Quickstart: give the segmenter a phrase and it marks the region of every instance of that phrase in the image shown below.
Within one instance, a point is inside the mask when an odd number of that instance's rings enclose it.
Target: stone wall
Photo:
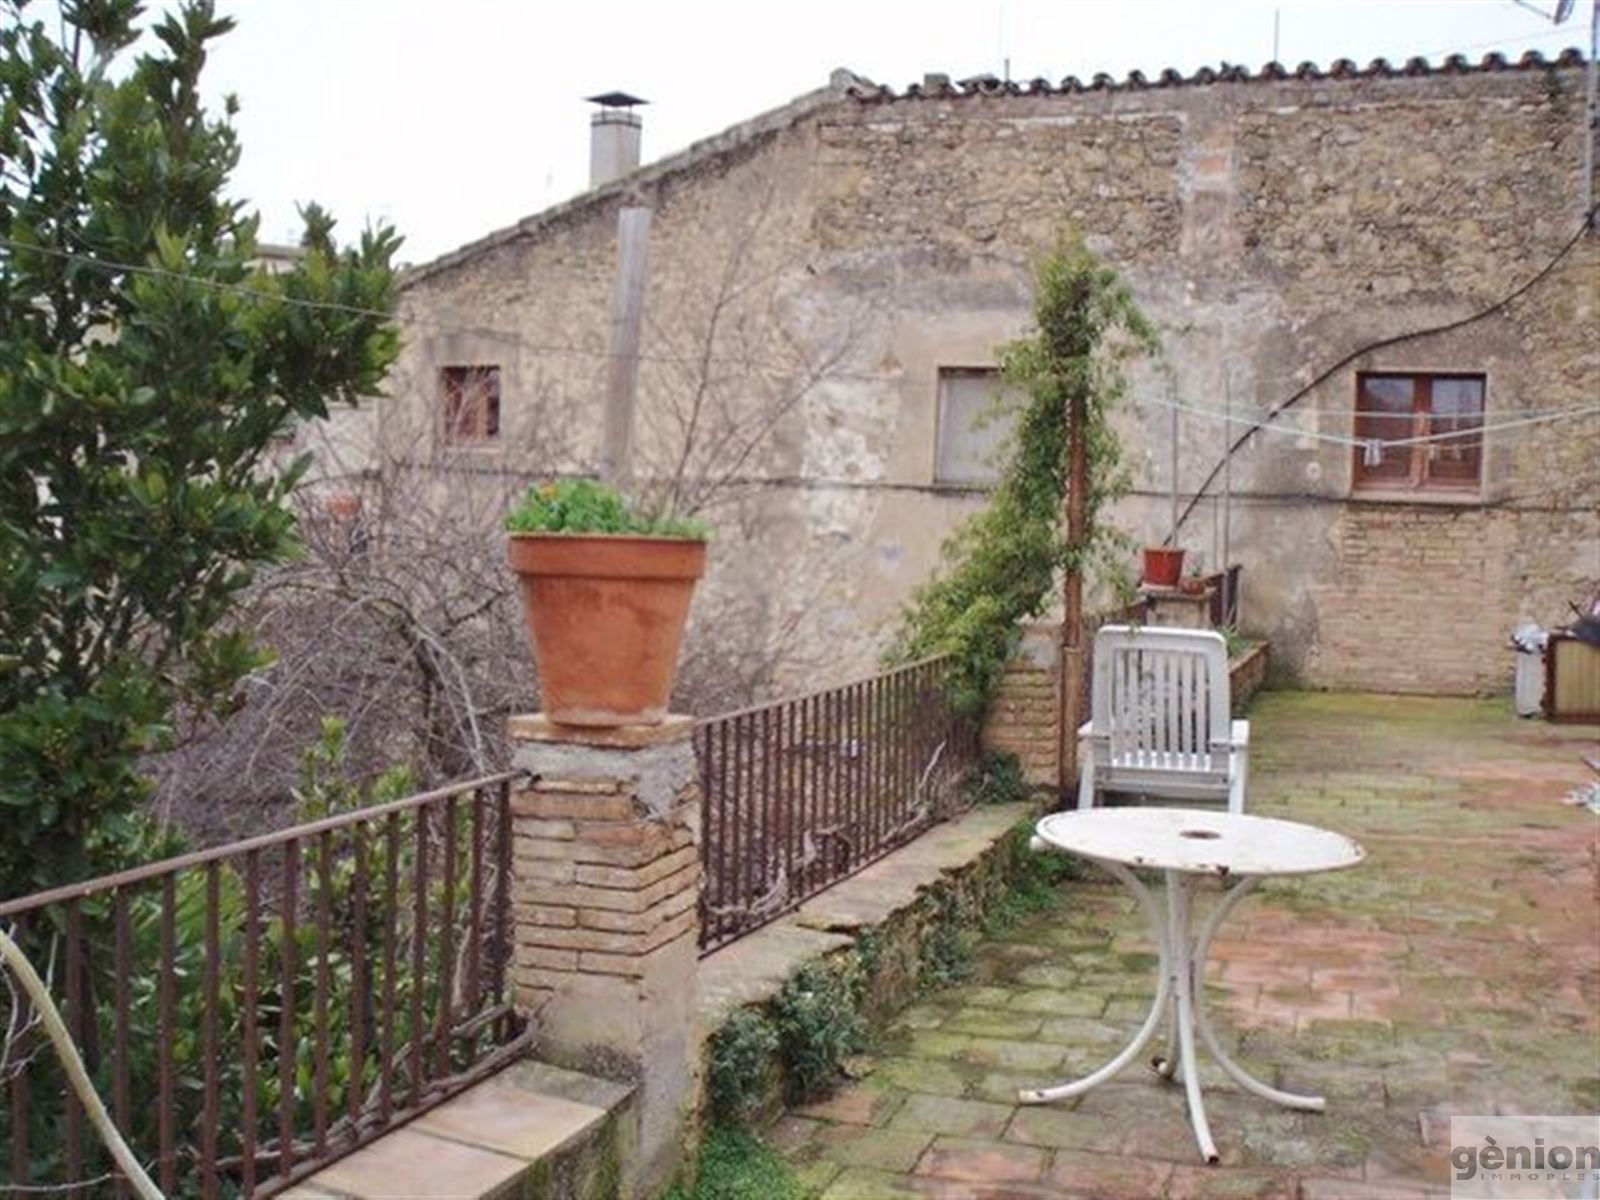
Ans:
[[[1186,498],[1220,459],[1226,430],[1210,417],[1180,414],[1178,476],[1170,469],[1171,401],[1257,420],[1350,352],[1380,339],[1466,320],[1460,330],[1399,341],[1355,359],[1309,391],[1277,422],[1302,434],[1260,434],[1233,461],[1232,557],[1246,565],[1242,625],[1273,642],[1275,670],[1314,685],[1451,692],[1499,690],[1511,675],[1498,643],[1520,619],[1554,622],[1600,572],[1600,419],[1488,434],[1482,488],[1453,504],[1352,501],[1353,451],[1305,435],[1351,435],[1356,370],[1484,372],[1490,421],[1590,402],[1600,391],[1596,313],[1600,239],[1588,237],[1525,293],[1499,303],[1555,260],[1580,226],[1582,67],[1564,62],[1477,70],[1337,72],[1337,77],[1226,79],[1015,94],[851,95],[840,85],[420,269],[402,292],[411,332],[379,425],[389,459],[498,477],[590,468],[597,450],[617,209],[628,198],[655,205],[635,465],[642,477],[715,475],[713,569],[699,604],[699,644],[736,654],[784,664],[748,686],[779,691],[866,672],[912,590],[936,564],[939,545],[982,495],[934,485],[939,368],[993,364],[996,345],[1026,330],[1033,261],[1070,225],[1117,267],[1163,333],[1167,374],[1143,366],[1119,423],[1134,488],[1112,517],[1137,540],[1165,533],[1170,487]],[[438,366],[465,359],[505,363],[506,434],[496,449],[440,446],[431,425]],[[1218,506],[1208,497],[1184,526],[1179,541],[1209,569],[1220,561]]]
[[[706,1036],[704,1075],[716,1075],[717,1035],[740,1009],[771,1016],[773,1004],[788,983],[809,963],[829,966],[854,982],[854,1007],[876,1032],[929,985],[930,968],[954,936],[980,929],[1024,869],[1030,831],[1039,810],[1030,802],[979,806],[938,825],[861,872],[810,899],[800,909],[701,960],[699,1022]],[[778,1114],[787,1084],[782,1063],[776,1055],[740,1089],[752,1098],[747,1116],[760,1121]]]

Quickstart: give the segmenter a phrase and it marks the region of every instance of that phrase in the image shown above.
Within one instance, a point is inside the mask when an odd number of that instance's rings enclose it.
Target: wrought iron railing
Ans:
[[[511,774],[500,774],[4,903],[0,920],[46,974],[65,1021],[121,1132],[167,1195],[270,1196],[463,1089],[521,1052],[528,1039],[507,991],[510,950]],[[70,1195],[127,1194],[21,994],[0,994],[6,1040],[0,1086],[10,1093],[0,1123],[9,1151],[0,1162],[0,1178],[20,1195],[46,1187]]]
[[[960,779],[978,755],[978,723],[953,711],[946,696],[941,660],[929,660],[851,684],[700,721],[693,735],[703,789],[701,947],[704,954],[751,932],[898,847],[951,812],[957,804]]]

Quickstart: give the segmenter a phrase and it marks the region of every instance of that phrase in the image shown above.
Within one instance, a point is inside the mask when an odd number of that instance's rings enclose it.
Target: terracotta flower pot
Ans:
[[[1143,581],[1148,584],[1163,587],[1177,587],[1182,577],[1182,569],[1185,552],[1182,548],[1148,547],[1143,550]]]
[[[546,713],[556,722],[590,726],[661,723],[667,713],[681,641],[695,584],[704,571],[706,547],[702,541],[644,536],[544,534],[512,534],[509,539],[509,561],[519,580]]]

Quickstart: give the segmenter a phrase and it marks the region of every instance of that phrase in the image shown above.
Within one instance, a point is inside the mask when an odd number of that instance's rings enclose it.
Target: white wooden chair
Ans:
[[[1079,808],[1091,807],[1099,790],[1125,791],[1186,802],[1225,802],[1230,812],[1243,812],[1250,723],[1231,720],[1228,660],[1224,637],[1211,631],[1110,625],[1098,629],[1094,644],[1091,719],[1078,730],[1081,765]]]

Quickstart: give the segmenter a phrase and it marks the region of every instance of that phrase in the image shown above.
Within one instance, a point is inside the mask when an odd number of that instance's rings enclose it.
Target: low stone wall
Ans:
[[[1260,642],[1252,645],[1233,658],[1230,664],[1230,695],[1234,717],[1242,715],[1253,696],[1265,686],[1270,668],[1270,648],[1268,643]]]
[[[709,1078],[713,1035],[740,1009],[769,1007],[792,976],[812,962],[837,966],[844,955],[856,956],[865,975],[861,1008],[873,1026],[885,1021],[916,998],[926,945],[952,920],[962,929],[975,929],[1009,886],[1027,843],[1025,832],[1038,807],[1025,803],[977,807],[935,828],[784,918],[701,960],[699,1017],[706,1044],[705,1073]],[[752,1107],[752,1119],[759,1123],[781,1111],[785,1080],[775,1062],[763,1081],[763,1098]]]

